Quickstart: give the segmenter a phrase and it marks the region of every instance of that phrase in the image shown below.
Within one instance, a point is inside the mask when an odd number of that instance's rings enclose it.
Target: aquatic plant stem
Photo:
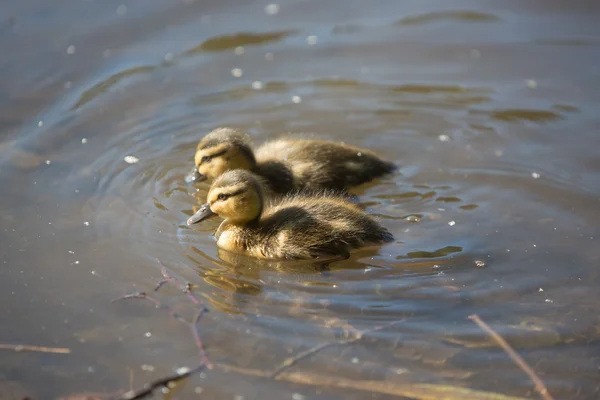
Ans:
[[[366,330],[357,332],[354,337],[349,339],[338,341],[326,342],[299,353],[292,357],[286,359],[274,370],[269,375],[270,378],[275,378],[288,368],[292,366],[301,360],[325,348],[336,345],[348,345],[360,341],[364,336],[364,335],[382,330],[398,324],[405,321],[405,319],[395,321]]]
[[[521,370],[526,373],[535,385],[535,389],[537,390],[544,400],[554,400],[548,391],[542,380],[537,375],[533,370],[515,350],[510,345],[510,344],[488,325],[476,314],[472,314],[468,318],[473,321],[483,330],[490,335],[495,342],[502,348]]]
[[[30,345],[25,345],[17,344],[19,345],[9,344],[0,344],[0,350],[11,350],[17,352],[25,351],[36,352],[50,353],[59,354],[67,354],[71,353],[71,350],[67,348],[60,348],[40,346]]]

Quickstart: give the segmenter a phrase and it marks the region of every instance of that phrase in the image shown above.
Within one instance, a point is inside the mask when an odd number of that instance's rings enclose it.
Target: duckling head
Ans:
[[[256,165],[255,157],[251,148],[251,143],[248,135],[234,128],[222,127],[212,131],[199,142],[194,158],[195,164],[194,168],[191,173],[185,180],[189,182],[196,181],[202,181],[208,179],[213,179],[230,170],[239,169],[252,170]]]
[[[207,203],[201,206],[197,213],[188,219],[187,224],[190,225],[200,222],[213,216],[217,215],[223,218],[228,222],[235,225],[245,225],[258,219],[262,213],[263,203],[263,191],[260,183],[254,174],[246,170],[239,169],[226,172],[218,177],[212,184],[207,196]]]

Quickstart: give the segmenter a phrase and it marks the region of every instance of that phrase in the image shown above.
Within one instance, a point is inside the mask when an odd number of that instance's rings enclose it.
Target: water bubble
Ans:
[[[41,119],[38,123],[38,127],[42,127],[43,126],[43,122]]]
[[[406,217],[406,219],[407,221],[413,223],[417,223],[421,221],[421,218],[415,215],[410,215]]]
[[[46,160],[45,162],[48,166],[49,164],[50,166],[51,162],[50,160]]]
[[[485,267],[485,262],[481,260],[477,260],[473,263],[475,263],[475,266],[480,268]]]
[[[269,52],[265,54],[265,58],[267,61],[271,61],[275,58],[274,57],[273,53]]]
[[[358,364],[360,360],[358,359],[360,358],[355,357],[353,358],[352,358],[351,362],[354,364]]]
[[[145,337],[150,338],[152,335],[152,333],[150,332],[146,332],[144,335]]]
[[[71,55],[75,53],[76,49],[74,45],[70,45],[69,47],[68,45],[67,51],[66,49],[67,54]]]
[[[300,103],[302,99],[301,98],[300,96],[292,96],[292,99],[291,99],[293,103]]]
[[[252,88],[256,90],[260,90],[263,89],[264,85],[262,82],[258,81],[254,81],[253,83],[252,81]]]
[[[270,4],[265,7],[265,12],[269,15],[274,15],[278,13],[280,9],[280,6],[277,4]]]
[[[82,144],[86,144],[88,141],[88,139],[86,138],[82,138],[81,141]]]
[[[169,53],[165,54],[164,58],[165,62],[172,62],[174,58],[174,55],[172,53]]]
[[[155,368],[153,365],[143,364],[142,363],[141,368],[144,371],[152,372],[156,369]]]
[[[243,73],[242,69],[238,68],[235,68],[231,70],[231,74],[235,77],[240,77],[244,74]]]
[[[234,53],[237,55],[241,55],[244,54],[245,50],[246,49],[242,46],[239,46],[234,49]]]
[[[533,89],[537,87],[537,83],[536,81],[532,79],[529,79],[525,81],[526,86]]]
[[[358,157],[362,157],[363,153],[362,155],[362,152],[358,152],[357,155]]]
[[[292,395],[292,399],[295,400],[304,400],[305,398],[305,396],[299,393],[295,393]]]
[[[317,44],[318,40],[318,37],[315,35],[311,35],[306,38],[306,43],[310,45],[314,45]]]
[[[438,139],[443,142],[447,142],[451,139],[450,138],[448,135],[443,134],[438,136]]]
[[[204,389],[201,387],[197,386],[196,388],[195,386],[194,393],[199,394],[201,394],[202,393]]]
[[[457,223],[454,221],[449,221],[448,224],[449,226],[453,226]]]
[[[125,16],[127,12],[127,6],[123,4],[117,7],[116,12],[117,16]]]
[[[540,174],[536,172],[532,172],[531,175],[534,179],[536,179],[540,178],[541,175]]]
[[[544,291],[543,288],[539,288],[539,292],[543,292]]]
[[[139,162],[139,158],[135,156],[131,155],[128,155],[124,157],[124,161],[129,164],[134,164]]]

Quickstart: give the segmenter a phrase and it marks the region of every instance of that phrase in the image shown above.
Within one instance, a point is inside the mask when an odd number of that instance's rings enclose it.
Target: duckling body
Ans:
[[[373,152],[345,144],[321,140],[283,138],[268,142],[253,151],[248,135],[232,128],[219,128],[214,130],[200,141],[195,156],[194,180],[214,179],[228,170],[237,169],[251,170],[262,178],[271,192],[283,194],[300,190],[321,191],[326,189],[341,190],[367,182],[377,177],[393,172],[397,168],[394,164],[381,158]]]
[[[216,231],[217,245],[223,249],[259,258],[277,260],[345,258],[349,257],[349,251],[367,245],[393,241],[392,235],[373,218],[368,215],[355,205],[346,201],[343,197],[329,192],[318,195],[286,195],[267,204],[263,204],[263,195],[261,181],[253,173],[243,170],[234,170],[225,173],[215,180],[208,194],[208,203],[201,207],[200,211],[188,220],[188,224],[193,224],[216,214],[225,219]]]

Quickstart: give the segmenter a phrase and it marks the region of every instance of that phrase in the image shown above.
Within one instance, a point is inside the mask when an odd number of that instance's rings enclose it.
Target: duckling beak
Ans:
[[[210,218],[217,215],[211,210],[210,206],[208,203],[204,204],[203,204],[197,212],[187,220],[187,225],[190,225],[198,223],[202,221]]]
[[[194,166],[192,170],[185,176],[185,181],[186,183],[199,182],[206,180],[206,176],[199,173],[196,166]]]

